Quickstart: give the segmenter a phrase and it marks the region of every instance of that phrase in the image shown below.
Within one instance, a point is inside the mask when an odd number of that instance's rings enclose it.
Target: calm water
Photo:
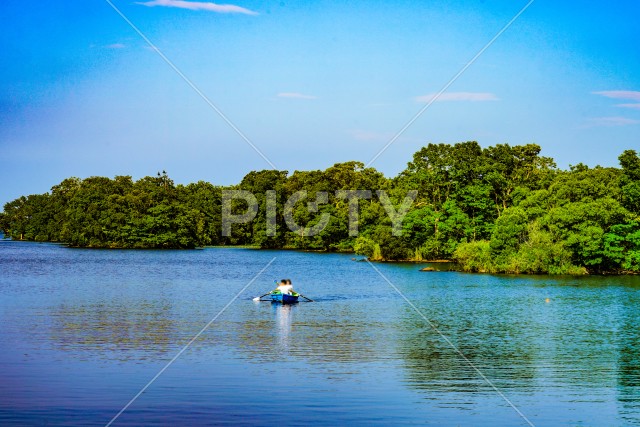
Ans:
[[[1,241],[0,250],[0,425],[104,425],[273,258],[271,265],[112,425],[306,425],[310,424],[393,425],[407,424],[467,426],[528,424],[368,264],[344,255],[218,248],[194,251],[111,251],[70,249],[55,245]],[[534,425],[640,425],[640,277],[557,278],[474,275],[449,272],[421,273],[416,265],[375,264]],[[253,302],[251,298],[271,290],[274,278],[291,277],[297,289],[318,302],[284,306]]]

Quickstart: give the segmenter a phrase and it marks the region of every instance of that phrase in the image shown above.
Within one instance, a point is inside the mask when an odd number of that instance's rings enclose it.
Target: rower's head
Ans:
[[[286,283],[289,285],[291,285],[291,280],[290,279],[286,279]]]
[[[281,279],[280,284],[285,285],[287,284],[287,279]]]

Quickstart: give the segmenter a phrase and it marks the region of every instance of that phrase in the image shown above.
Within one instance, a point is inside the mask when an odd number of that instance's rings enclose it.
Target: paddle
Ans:
[[[314,302],[313,300],[299,293],[298,294],[299,296],[304,298],[309,302]]]
[[[258,297],[253,298],[253,301],[264,301],[260,299],[268,295],[269,295],[274,291],[271,291],[267,293]],[[274,283],[278,284],[277,280],[274,280]]]
[[[258,297],[253,298],[253,301],[261,301],[261,297],[262,299],[263,297],[271,294],[271,291],[267,293]]]

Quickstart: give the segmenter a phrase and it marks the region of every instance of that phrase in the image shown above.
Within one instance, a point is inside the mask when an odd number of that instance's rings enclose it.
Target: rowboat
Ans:
[[[284,294],[279,291],[273,291],[271,294],[271,301],[273,302],[285,304],[290,304],[297,303],[298,301],[299,295],[298,293],[288,294]]]

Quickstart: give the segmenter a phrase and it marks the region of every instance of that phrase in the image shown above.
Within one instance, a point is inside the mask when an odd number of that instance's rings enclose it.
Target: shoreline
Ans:
[[[351,260],[355,262],[361,262],[368,261],[374,263],[405,264],[434,264],[438,265],[449,264],[458,264],[455,260],[438,259],[432,260],[416,260],[408,259],[400,260],[378,259],[370,259],[363,255],[359,255],[352,251],[331,251],[319,249],[279,248],[263,248],[253,245],[209,245],[200,247],[188,248],[180,248],[174,247],[166,248],[160,247],[154,248],[99,246],[73,246],[62,242],[23,240],[17,240],[9,238],[2,238],[0,241],[7,242],[6,241],[42,244],[52,244],[72,249],[128,251],[168,251],[172,250],[183,251],[211,249],[247,249],[265,251],[275,250],[278,251],[290,251],[314,253],[327,254],[334,254],[355,255]],[[595,273],[587,273],[579,275],[570,275],[543,273],[488,272],[486,271],[465,271],[462,269],[454,267],[446,270],[442,269],[422,270],[425,272],[455,272],[471,274],[505,275],[522,276],[546,276],[555,277],[570,276],[574,277],[595,276],[638,276],[640,273],[631,271],[607,271]]]

